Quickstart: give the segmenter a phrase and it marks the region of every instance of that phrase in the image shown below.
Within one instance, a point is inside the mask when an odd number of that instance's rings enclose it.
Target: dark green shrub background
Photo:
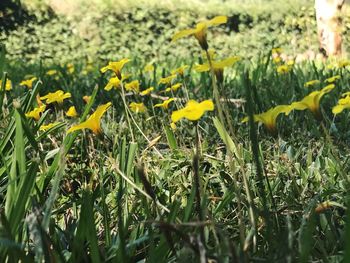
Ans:
[[[102,12],[88,12],[83,15],[68,16],[56,13],[50,8],[26,11],[26,20],[22,24],[17,23],[13,30],[1,30],[0,39],[6,46],[9,61],[20,60],[24,63],[37,62],[41,60],[48,65],[54,62],[65,63],[85,59],[95,60],[97,59],[108,60],[126,57],[138,58],[146,61],[183,60],[190,59],[200,51],[194,38],[182,40],[176,43],[171,43],[170,39],[174,32],[194,25],[196,21],[222,14],[229,16],[228,24],[220,27],[211,29],[209,33],[210,46],[218,50],[221,56],[238,55],[248,58],[256,56],[261,52],[265,53],[273,46],[281,46],[291,57],[303,54],[313,54],[317,52],[317,46],[316,25],[314,16],[313,1],[303,2],[293,5],[284,4],[280,1],[274,0],[258,5],[244,5],[239,6],[224,4],[216,9],[199,10],[195,7],[184,10],[180,7],[174,10],[162,6],[158,8],[141,6],[137,7],[131,7],[127,10],[112,9]],[[348,47],[348,32],[350,25],[350,20],[345,17],[344,26],[344,48]]]

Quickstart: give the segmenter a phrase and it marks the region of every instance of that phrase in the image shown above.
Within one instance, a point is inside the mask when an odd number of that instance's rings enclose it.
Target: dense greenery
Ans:
[[[283,17],[281,13],[230,16],[228,24],[210,28],[208,36],[209,47],[217,47],[216,62],[229,56],[250,54],[224,69],[223,80],[214,77],[214,71],[199,73],[197,63],[207,61],[193,36],[169,44],[169,39],[179,28],[183,29],[202,16],[191,9],[174,11],[135,9],[91,18],[101,26],[96,27],[101,42],[93,42],[94,37],[82,41],[70,26],[77,22],[56,14],[48,14],[2,34],[6,45],[0,51],[0,221],[0,262],[189,262],[308,262],[312,261],[339,262],[350,256],[349,185],[349,113],[347,109],[335,115],[331,112],[341,96],[350,108],[350,95],[341,95],[350,90],[349,61],[313,60],[295,63],[284,56],[285,52],[295,54],[289,40],[282,40],[280,32],[284,30],[288,19],[283,19],[282,27],[275,25],[267,36],[266,26],[259,22],[274,21],[266,17]],[[188,98],[198,101],[213,99],[215,111],[208,110],[198,121],[182,120],[171,126],[172,114],[185,106]],[[299,101],[298,106],[278,116],[276,129],[271,129],[255,116],[278,105],[292,105]],[[106,62],[131,57],[122,70],[125,80],[110,91],[103,89],[119,73],[101,70]],[[96,134],[89,130],[70,132],[70,128],[94,117],[102,105],[106,106],[101,120],[103,130]],[[183,84],[178,90],[170,92],[159,81],[177,67],[183,65],[182,56],[189,66],[174,78]],[[300,106],[300,99],[325,87],[330,89],[323,96],[316,113]],[[62,103],[49,103],[43,96],[61,89],[68,96]],[[124,91],[133,80],[139,80],[141,92],[153,85],[153,93],[143,96],[135,90]],[[293,26],[286,36],[301,38],[307,32]],[[127,22],[148,24],[153,33],[142,38],[142,27]],[[168,98],[175,98],[167,108],[153,106]],[[130,104],[143,103],[147,110],[134,111]],[[66,113],[74,105],[79,116],[68,117]],[[44,107],[37,119],[31,117],[29,112]],[[37,77],[30,88],[20,83],[33,77]],[[260,32],[255,40],[243,42],[253,32]],[[270,50],[278,44],[286,46],[287,51]],[[229,40],[255,48],[242,49]],[[213,95],[216,87],[220,93],[219,104]],[[154,61],[154,68],[144,71],[149,61]],[[238,17],[240,22],[239,31],[235,27]],[[49,128],[44,125],[60,122]],[[248,123],[241,122],[248,115]],[[152,44],[146,44],[149,35]],[[61,38],[54,33],[56,29]]]
[[[315,23],[313,6],[311,2],[297,1],[293,4],[287,4],[282,1],[274,1],[268,5],[249,5],[221,3],[214,8],[199,9],[195,7],[184,9],[180,6],[175,9],[163,6],[149,8],[131,6],[125,10],[111,8],[97,12],[87,10],[82,14],[67,15],[54,12],[48,7],[37,10],[28,10],[32,17],[23,24],[10,31],[3,31],[0,36],[0,41],[5,43],[8,50],[8,55],[11,60],[21,59],[23,63],[36,62],[41,58],[45,63],[60,62],[65,63],[87,58],[108,60],[112,57],[126,56],[146,60],[168,60],[174,58],[178,60],[188,59],[197,49],[193,49],[194,41],[182,41],[180,45],[170,44],[170,38],[174,32],[187,27],[197,21],[206,17],[209,18],[219,13],[229,16],[229,22],[212,33],[221,35],[212,44],[214,48],[219,48],[223,55],[234,54],[250,58],[274,46],[282,46],[291,57],[301,53],[317,51],[317,38],[315,32]],[[349,24],[345,21],[345,30]]]

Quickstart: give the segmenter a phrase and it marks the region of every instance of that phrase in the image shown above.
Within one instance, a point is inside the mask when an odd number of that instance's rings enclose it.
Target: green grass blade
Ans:
[[[164,128],[166,136],[169,146],[172,150],[176,150],[178,148],[174,133],[173,132],[168,126],[164,126]]]

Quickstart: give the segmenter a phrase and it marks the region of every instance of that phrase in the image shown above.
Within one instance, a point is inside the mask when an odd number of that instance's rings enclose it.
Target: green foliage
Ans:
[[[57,15],[47,11],[35,12],[31,21],[9,32],[1,32],[0,40],[5,43],[9,53],[9,59],[13,61],[19,59],[24,63],[37,62],[41,60],[47,63],[57,62],[64,63],[87,59],[93,60],[98,59],[106,60],[113,58],[131,57],[146,61],[170,59],[174,61],[188,60],[191,55],[198,53],[195,40],[189,41],[181,41],[175,44],[169,41],[174,32],[192,25],[199,20],[217,15],[220,9],[220,3],[217,8],[199,12],[193,3],[193,8],[185,9],[171,9],[164,6],[148,8],[144,7],[131,7],[123,12],[117,9],[110,8],[99,12],[87,12],[82,15],[73,16]],[[289,55],[294,56],[299,53],[311,53],[317,50],[317,40],[313,6],[309,3],[300,10],[301,3],[283,6],[277,0],[269,5],[232,4],[222,3],[221,14],[229,15],[229,23],[211,33],[215,35],[221,34],[211,45],[212,48],[220,49],[220,54],[236,54],[244,57],[251,58],[273,46],[283,46]],[[344,22],[347,29],[348,22]]]

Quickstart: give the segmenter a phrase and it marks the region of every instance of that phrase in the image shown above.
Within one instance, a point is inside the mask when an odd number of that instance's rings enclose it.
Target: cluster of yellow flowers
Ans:
[[[125,90],[141,96],[145,96],[150,94],[155,90],[153,86],[140,91],[140,84],[137,79],[125,84],[123,82],[131,76],[122,74],[122,69],[131,59],[124,58],[122,60],[114,62],[109,62],[107,66],[101,68],[100,71],[104,73],[109,70],[113,71],[113,75],[109,80],[104,89],[109,91],[113,88],[123,90],[125,87]],[[200,103],[193,100],[189,100],[184,108],[173,112],[171,116],[173,122],[170,126],[174,127],[174,123],[183,118],[193,121],[198,120],[204,113],[206,111],[215,109],[213,103],[210,99]],[[171,75],[161,78],[158,82],[158,86],[165,86],[164,92],[175,92],[182,87],[182,83],[175,81],[179,77],[183,78],[186,71],[189,67],[188,65],[184,65],[171,71]],[[136,113],[145,113],[147,109],[143,102],[131,102],[129,105],[130,110]],[[162,103],[157,103],[152,107],[159,108],[168,109],[171,102],[177,99],[173,97],[165,99]],[[155,70],[153,64],[149,64],[144,67],[144,73],[147,74]],[[233,64],[232,59],[228,63]],[[121,95],[123,96],[123,91]]]
[[[237,57],[230,57],[221,61],[217,61],[213,59],[214,55],[213,52],[208,50],[209,46],[206,37],[208,27],[223,24],[227,22],[227,16],[218,16],[208,21],[203,21],[197,24],[195,28],[183,30],[177,33],[172,38],[172,42],[184,37],[193,35],[198,41],[203,50],[212,55],[208,58],[206,63],[199,65],[197,65],[193,68],[198,72],[204,72],[213,69],[217,79],[220,84],[223,80],[223,73],[224,67],[231,66],[240,59]],[[114,74],[114,76],[110,78],[104,90],[110,90],[113,88],[121,88],[122,94],[124,89],[143,96],[149,95],[155,90],[153,86],[141,91],[139,81],[135,80],[124,85],[123,81],[125,81],[129,75],[122,75],[121,71],[125,64],[131,60],[125,58],[116,62],[109,62],[107,66],[101,68],[101,72],[103,73],[110,69]],[[190,100],[187,93],[187,103],[185,107],[173,112],[171,116],[172,121],[171,126],[174,127],[176,122],[183,118],[193,121],[197,120],[203,115],[205,111],[212,111],[214,108],[214,103],[210,100],[206,100],[199,103],[193,100]],[[184,84],[177,81],[178,77],[182,78],[183,81],[185,73],[189,66],[184,65],[171,71],[170,75],[161,78],[158,82],[158,86],[165,86],[164,92],[171,92],[172,94],[184,86]],[[142,113],[148,111],[142,102],[133,102],[129,104],[129,108],[136,113]],[[155,108],[159,107],[164,109],[168,109],[171,102],[176,101],[175,97],[166,98],[162,103],[158,103],[154,105]],[[149,63],[144,68],[144,74],[153,74],[155,69],[153,63]]]
[[[47,105],[51,104],[55,104],[55,103],[60,106],[62,105],[64,100],[70,98],[71,98],[71,94],[69,92],[65,93],[65,92],[61,90],[57,90],[56,92],[46,94],[45,96],[38,96],[37,99],[38,107],[34,108],[33,110],[26,113],[25,112],[25,116],[29,118],[33,118],[34,120],[38,121],[46,109]],[[77,112],[74,106],[71,106],[67,111],[66,113],[65,113],[67,117],[69,117],[73,118],[78,116]],[[49,129],[61,123],[59,122],[54,122],[56,123],[51,123],[47,125],[42,125],[39,129],[44,131]],[[45,101],[46,105],[42,102]]]
[[[282,57],[282,49],[280,48],[273,48],[271,52],[273,61],[277,67],[276,70],[278,74],[285,74],[289,72],[293,69],[294,64],[294,60],[289,60],[285,61]]]
[[[335,86],[334,82],[341,77],[338,75],[326,79],[324,82],[331,83],[320,90],[313,91],[309,94],[299,101],[294,102],[289,105],[279,105],[263,113],[254,115],[254,121],[263,123],[269,132],[273,134],[277,134],[276,125],[277,117],[282,113],[288,116],[290,112],[294,110],[309,110],[314,115],[316,119],[321,120],[322,116],[320,110],[320,102],[322,97],[326,94],[333,90]],[[332,110],[333,114],[337,114],[341,112],[345,109],[350,108],[350,92],[342,93],[342,98],[338,100],[338,105],[334,106]],[[322,83],[318,80],[310,80],[304,84],[304,87],[310,87],[317,84]],[[248,117],[245,117],[241,122],[248,122]]]
[[[209,49],[206,37],[207,29],[213,26],[222,24],[227,22],[227,16],[217,16],[210,20],[198,23],[195,28],[183,30],[173,35],[172,42],[183,37],[193,35],[198,41],[200,45],[209,55],[206,59],[206,63],[194,65],[194,70],[198,72],[206,72],[212,69],[219,83],[223,82],[223,70],[237,62],[241,58],[235,57],[231,57],[221,60],[214,60],[215,52]],[[125,91],[135,95],[145,96],[150,95],[155,91],[155,87],[148,87],[142,90],[140,83],[137,79],[129,81],[131,74],[123,74],[122,71],[125,65],[131,61],[127,58],[124,58],[119,61],[114,62],[112,61],[100,69],[101,73],[112,72],[112,75],[104,88],[107,92],[113,89],[121,91],[124,102],[126,97]],[[158,85],[161,89],[160,93],[165,92],[170,92],[173,96],[165,98],[155,95],[154,97],[163,99],[162,103],[157,103],[152,107],[156,108],[169,109],[171,103],[179,99],[174,97],[174,93],[182,88],[187,89],[184,82],[186,72],[190,67],[187,65],[183,65],[170,71],[171,75],[159,78]],[[205,112],[214,110],[214,104],[211,99],[200,102],[190,99],[186,90],[186,104],[183,108],[173,111],[170,117],[172,121],[171,126],[174,127],[176,122],[183,118],[193,121],[197,121]],[[37,96],[37,107],[30,111],[25,113],[26,117],[31,118],[38,121],[43,113],[48,109],[47,105],[54,104],[60,111],[65,100],[71,98],[71,94],[62,90],[57,90],[42,96]],[[96,110],[87,120],[68,129],[68,133],[82,129],[90,129],[96,134],[101,133],[100,121],[104,113],[111,107],[112,103],[108,103],[98,106]],[[135,101],[128,105],[129,109],[135,113],[146,113],[147,109],[143,102]],[[29,89],[32,89],[37,77],[29,76],[19,84],[25,86]],[[46,72],[46,76],[59,80],[60,69],[51,69]],[[152,62],[144,66],[144,74],[155,75],[155,68]],[[72,118],[77,117],[78,114],[74,106],[70,106],[65,115]],[[72,74],[76,71],[73,63],[61,66],[68,74]],[[40,130],[46,130],[60,124],[60,121],[40,126]],[[9,79],[4,86],[6,90],[12,90],[12,82]],[[83,71],[86,73],[92,70],[92,65],[90,61]],[[82,97],[87,104],[91,100],[89,96]]]
[[[100,73],[113,72],[104,88],[107,91],[116,90],[120,91],[125,107],[130,109],[133,113],[143,113],[147,112],[147,108],[140,98],[151,94],[156,91],[154,87],[148,87],[141,90],[141,83],[136,79],[129,81],[132,75],[122,73],[124,66],[132,60],[124,58],[119,61],[112,61],[100,69]],[[217,25],[223,24],[227,22],[227,16],[218,16],[210,20],[198,23],[195,28],[185,29],[173,35],[172,42],[187,36],[194,36],[198,41],[206,56],[203,64],[194,65],[193,69],[198,72],[204,72],[211,71],[215,75],[216,79],[219,84],[223,82],[224,68],[234,65],[241,58],[234,56],[221,60],[217,61],[215,51],[210,50],[206,37],[208,28]],[[276,134],[276,121],[278,116],[283,113],[287,115],[294,110],[310,110],[317,119],[321,119],[320,104],[321,98],[335,88],[334,82],[340,78],[339,74],[325,80],[328,85],[321,89],[312,92],[299,101],[294,102],[288,105],[279,105],[270,109],[264,113],[254,115],[254,121],[263,123],[269,132]],[[186,91],[185,78],[186,70],[190,69],[188,65],[182,65],[182,66],[170,71],[170,75],[159,78],[158,85],[162,92],[171,92],[173,96],[164,98],[156,94],[152,97],[161,98],[163,101],[154,105],[153,108],[161,108],[165,110],[169,109],[170,104],[179,100],[173,94],[183,87]],[[187,93],[186,106],[171,113],[171,127],[175,127],[175,123],[183,118],[193,121],[199,120],[205,112],[214,110],[214,104],[211,99],[198,102],[189,98]],[[27,113],[26,116],[38,120],[48,104],[56,103],[60,106],[65,99],[71,98],[71,94],[58,89],[57,91],[38,98],[38,107]],[[98,107],[95,112],[85,121],[68,129],[68,133],[83,129],[90,129],[96,134],[101,133],[100,121],[104,113],[113,105],[109,102]],[[282,59],[281,54],[282,50],[279,47],[272,49],[272,58],[277,67],[277,72],[281,74],[289,72],[294,64],[294,60],[286,61]],[[338,114],[345,109],[350,107],[350,92],[346,92],[342,96],[337,105],[332,110],[334,114]],[[144,66],[143,73],[146,75],[155,76],[155,68],[153,62]],[[125,103],[126,95],[124,91],[141,97],[134,96],[140,101],[133,101],[127,107]],[[32,77],[22,81],[20,85],[27,86],[30,90],[37,78],[32,76]],[[66,111],[66,116],[71,117],[76,117],[78,113],[73,105]],[[304,87],[311,87],[320,84],[320,80],[310,80],[304,84]],[[75,72],[74,64],[68,64],[66,67],[67,72],[71,74]],[[53,69],[45,73],[50,76],[55,76],[58,72]],[[6,91],[12,88],[12,84],[9,79],[5,86]],[[337,66],[346,67],[350,64],[345,61]],[[44,130],[53,126],[53,124],[42,126]],[[86,103],[91,99],[87,96],[83,96]],[[245,117],[241,122],[247,122],[249,117]],[[46,105],[41,102],[42,100],[46,100]]]

